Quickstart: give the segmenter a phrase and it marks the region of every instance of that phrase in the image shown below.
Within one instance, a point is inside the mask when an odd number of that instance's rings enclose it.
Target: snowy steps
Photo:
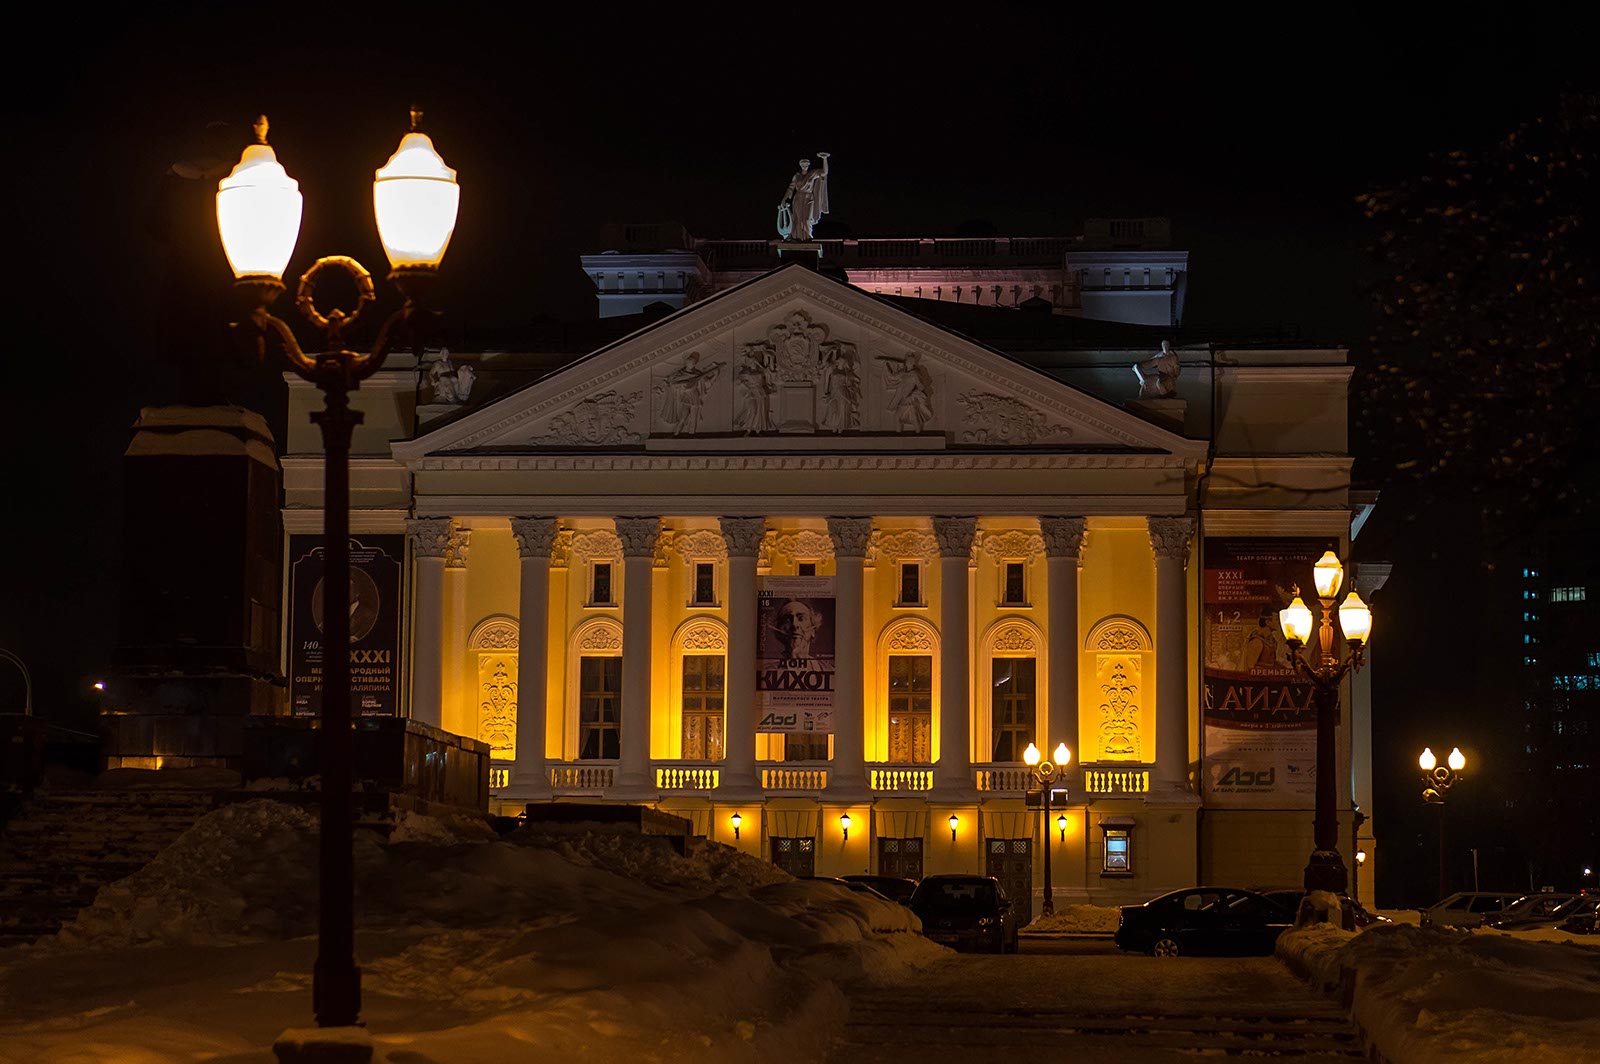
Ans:
[[[140,789],[107,790],[87,789],[41,793],[0,833],[0,948],[52,934],[93,901],[100,888],[142,869],[211,808],[213,796],[209,791]]]
[[[996,1008],[973,1004],[961,1009],[942,1008],[924,998],[898,1000],[872,995],[854,1004],[831,1061],[872,1061],[925,1060],[929,1049],[960,1050],[963,1061],[991,1059],[975,1053],[991,1049],[997,1059],[1013,1059],[1019,1049],[1093,1052],[1095,1061],[1188,1059],[1194,1055],[1278,1058],[1306,1064],[1366,1059],[1359,1033],[1342,1011],[1329,1007],[1269,1011],[1157,1012],[1135,1009],[1094,1011],[1068,1008]]]

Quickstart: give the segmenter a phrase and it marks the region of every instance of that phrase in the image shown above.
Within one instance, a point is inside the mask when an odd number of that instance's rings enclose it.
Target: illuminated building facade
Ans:
[[[1028,899],[1050,845],[1058,896],[1110,902],[1210,880],[1267,885],[1297,883],[1311,840],[1310,798],[1285,783],[1309,764],[1271,746],[1299,695],[1282,684],[1213,685],[1206,662],[1268,679],[1280,652],[1236,609],[1204,636],[1208,543],[1246,559],[1288,546],[1346,551],[1360,507],[1350,492],[1346,399],[1350,368],[1342,348],[1232,347],[1182,338],[1173,311],[1155,323],[1052,313],[1049,301],[994,307],[874,293],[810,268],[773,263],[737,285],[606,321],[614,334],[579,353],[548,348],[399,360],[362,385],[352,471],[352,536],[373,554],[371,591],[358,587],[353,618],[382,637],[393,600],[397,632],[385,650],[368,648],[370,713],[396,712],[491,743],[499,809],[552,800],[641,801],[691,819],[699,832],[804,873],[991,871]],[[320,525],[320,446],[306,418],[316,394],[290,378],[290,436],[284,463],[289,565],[306,556]],[[1075,757],[1048,827],[1027,800],[1022,750],[1066,742]],[[1206,749],[1212,698],[1261,727],[1260,766]],[[1347,810],[1368,749],[1365,683],[1346,693],[1341,807]],[[1182,363],[1173,394],[1143,398],[1131,364],[1150,358],[1170,338]],[[285,615],[296,617],[309,584],[290,577]],[[296,690],[298,636],[290,620],[288,673]],[[1217,586],[1246,586],[1243,567]]]

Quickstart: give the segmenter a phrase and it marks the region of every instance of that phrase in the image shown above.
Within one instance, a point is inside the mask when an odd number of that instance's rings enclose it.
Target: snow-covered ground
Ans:
[[[1383,1056],[1395,1064],[1567,1064],[1600,1060],[1600,958],[1587,941],[1539,941],[1557,934],[1541,932],[1473,932],[1398,924],[1382,925],[1354,934],[1326,924],[1289,932],[1279,939],[1278,955],[1293,968],[1350,1004],[1353,1014]]]
[[[661,840],[521,830],[501,840],[481,825],[407,817],[386,842],[375,833],[357,832],[358,958],[363,967],[364,1019],[390,1064],[532,1058],[647,1061],[796,1061],[817,1059],[846,1012],[845,986],[897,979],[947,954],[921,937],[909,911],[823,882],[797,881],[765,863],[707,842],[679,858]],[[93,905],[55,939],[0,953],[0,1062],[145,1064],[171,1060],[271,1061],[270,1043],[283,1029],[308,1025],[316,911],[314,818],[294,806],[259,800],[216,810],[138,874],[102,890]]]
[[[1038,916],[1024,929],[1024,933],[1047,934],[1064,934],[1111,933],[1117,930],[1121,911],[1117,907],[1100,906],[1088,904],[1073,904],[1059,907],[1052,916]]]

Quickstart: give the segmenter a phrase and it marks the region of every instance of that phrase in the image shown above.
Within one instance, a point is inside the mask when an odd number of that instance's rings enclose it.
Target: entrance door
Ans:
[[[878,842],[878,875],[919,881],[923,875],[923,839],[919,837],[913,838],[901,838],[879,837]]]
[[[1031,923],[1033,898],[1032,854],[1032,840],[1027,838],[1009,839],[992,838],[987,841],[986,874],[998,879],[1007,897],[1017,912],[1018,927],[1024,927]]]
[[[772,863],[795,877],[806,877],[814,875],[815,859],[815,838],[811,836],[795,837],[779,837],[775,836],[770,838]]]

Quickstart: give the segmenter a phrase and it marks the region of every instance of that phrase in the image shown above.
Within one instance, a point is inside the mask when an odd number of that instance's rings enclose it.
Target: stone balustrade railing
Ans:
[[[826,788],[829,769],[828,762],[766,762],[759,765],[763,789],[769,792],[810,792]]]
[[[870,787],[875,792],[925,792],[931,790],[934,784],[934,770],[932,765],[872,765],[869,770]]]
[[[1149,793],[1151,773],[1154,766],[1150,764],[1110,762],[1085,763],[1082,767],[1084,792],[1090,796],[1131,795],[1143,795]]]
[[[551,787],[558,792],[596,793],[613,787],[617,765],[616,761],[588,761],[580,763],[557,764],[550,767]]]
[[[711,791],[719,785],[720,771],[716,765],[702,762],[685,762],[671,763],[655,762],[656,785],[664,791]]]
[[[1013,763],[979,763],[974,765],[975,781],[976,788],[981,792],[1023,793],[1032,787],[1031,773],[1025,765]]]

